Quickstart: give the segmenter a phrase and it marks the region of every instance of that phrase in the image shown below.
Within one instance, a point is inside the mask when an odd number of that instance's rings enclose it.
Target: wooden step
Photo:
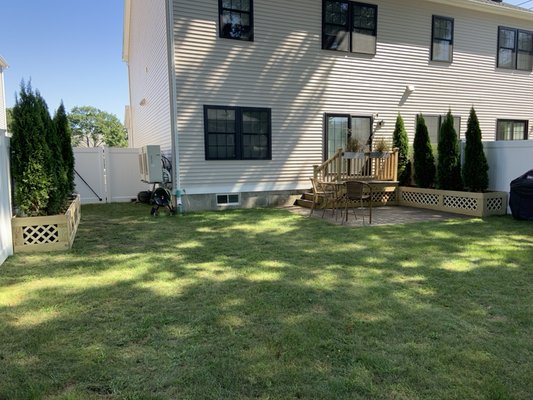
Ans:
[[[313,203],[311,200],[304,199],[300,198],[302,199],[297,199],[294,204],[295,205],[306,208],[311,208]]]

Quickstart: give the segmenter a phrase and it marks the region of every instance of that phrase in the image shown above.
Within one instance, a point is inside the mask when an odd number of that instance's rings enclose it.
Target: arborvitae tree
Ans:
[[[66,200],[74,190],[74,158],[71,140],[71,132],[69,123],[63,103],[61,104],[56,112],[53,120],[62,156],[63,166],[61,186]]]
[[[48,167],[49,151],[46,140],[48,126],[43,114],[41,101],[33,91],[30,84],[22,82],[20,91],[13,109],[13,119],[11,125],[12,134],[11,143],[11,170],[15,185],[14,195],[20,214],[32,216],[46,214],[46,208],[50,186]]]
[[[463,180],[465,188],[471,191],[480,192],[487,189],[488,185],[488,164],[485,156],[481,139],[482,137],[478,119],[474,109],[472,106],[467,125],[467,130],[465,135],[466,139],[466,143],[464,157],[464,162],[462,170]]]
[[[462,185],[461,174],[460,155],[457,137],[457,133],[454,128],[454,121],[451,111],[449,111],[446,116],[444,121],[440,129],[438,148],[437,184],[438,189],[451,190],[462,190]]]
[[[432,149],[426,124],[422,115],[417,115],[416,126],[413,148],[414,154],[414,178],[416,185],[422,188],[427,188],[433,185],[435,178],[435,163]]]
[[[395,129],[393,133],[393,147],[398,149],[398,177],[400,185],[404,185],[408,183],[410,178],[410,169],[407,168],[409,162],[408,151],[408,140],[407,133],[405,128],[403,119],[399,113],[396,122]]]
[[[50,186],[47,208],[47,214],[52,215],[60,213],[66,202],[65,194],[61,187],[63,166],[61,149],[52,119],[51,119],[47,104],[38,91],[36,91],[36,96],[39,109],[46,133],[46,143],[48,147],[48,154],[45,154],[45,169],[50,179]]]

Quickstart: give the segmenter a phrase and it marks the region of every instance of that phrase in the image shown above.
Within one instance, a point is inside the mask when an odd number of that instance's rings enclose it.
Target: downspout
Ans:
[[[167,14],[166,26],[167,34],[167,53],[168,59],[169,89],[170,111],[171,135],[172,169],[173,173],[172,182],[172,194],[178,196],[181,194],[179,158],[179,146],[177,122],[177,97],[175,61],[174,55],[175,51],[175,44],[173,31],[174,27],[174,14],[173,10],[174,0],[166,0]],[[177,202],[181,202],[181,199],[173,198],[175,207]]]

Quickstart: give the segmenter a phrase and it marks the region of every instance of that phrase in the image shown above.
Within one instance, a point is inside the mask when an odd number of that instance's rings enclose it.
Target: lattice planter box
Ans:
[[[398,187],[398,205],[405,206],[429,209],[478,217],[484,217],[492,215],[505,215],[507,211],[507,192],[488,192],[480,193],[474,192],[452,191],[406,187]]]
[[[48,216],[32,217],[16,217],[12,218],[12,225],[14,248],[14,252],[39,252],[70,249],[72,246],[80,220],[80,196],[76,195],[65,214]]]

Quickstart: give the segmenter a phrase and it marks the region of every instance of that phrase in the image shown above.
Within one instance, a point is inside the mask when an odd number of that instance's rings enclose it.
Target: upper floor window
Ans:
[[[501,119],[497,121],[497,129],[496,140],[527,140],[528,136],[528,120],[505,120]]]
[[[253,41],[253,0],[219,0],[220,37],[225,38],[249,41]]]
[[[453,44],[454,24],[454,20],[451,18],[437,16],[433,16],[432,23],[432,37],[431,60],[436,61],[452,62],[453,54]]]
[[[323,27],[322,48],[324,49],[367,54],[376,54],[377,27],[377,6],[375,5],[342,0],[323,0]]]
[[[235,160],[239,159],[250,160],[260,160],[271,159],[271,110],[266,108],[253,108],[218,106],[204,106],[205,155],[206,160]]]
[[[531,71],[533,66],[533,32],[503,27],[499,27],[498,32],[498,49],[497,66],[501,68],[516,69],[520,70]]]

